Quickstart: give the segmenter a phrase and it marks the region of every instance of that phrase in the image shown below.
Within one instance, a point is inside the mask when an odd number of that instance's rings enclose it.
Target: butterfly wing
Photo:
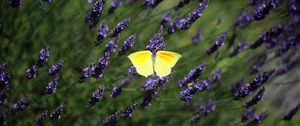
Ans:
[[[174,52],[166,51],[158,51],[156,54],[154,66],[154,69],[156,73],[159,77],[163,77],[169,75],[171,72],[171,68],[175,66],[176,63],[181,56],[180,54]]]
[[[133,53],[128,56],[128,57],[132,63],[136,68],[137,72],[138,73],[143,76],[147,77],[152,74],[154,73],[153,68],[152,53],[149,51],[139,51],[134,53]]]

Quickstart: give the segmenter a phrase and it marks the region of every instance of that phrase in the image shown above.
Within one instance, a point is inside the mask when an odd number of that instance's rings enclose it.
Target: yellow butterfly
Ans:
[[[168,51],[157,51],[156,53],[152,53],[151,51],[146,50],[144,51],[140,51],[130,54],[128,57],[136,68],[137,72],[138,73],[143,76],[147,77],[155,72],[159,77],[163,77],[169,75],[171,72],[171,68],[175,66],[176,63],[181,56],[180,54],[174,52]]]

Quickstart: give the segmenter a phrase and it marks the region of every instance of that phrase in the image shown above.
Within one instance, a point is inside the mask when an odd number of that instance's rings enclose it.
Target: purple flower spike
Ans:
[[[263,56],[259,57],[257,61],[256,60],[250,71],[250,74],[254,74],[260,72],[261,70],[261,69],[265,63],[268,57],[266,56],[268,55],[261,55]]]
[[[248,109],[244,112],[241,120],[242,122],[246,122],[251,119],[253,119],[256,115],[255,110],[256,112],[256,108],[252,108],[254,109]]]
[[[20,6],[23,2],[23,0],[9,0],[9,2],[10,6],[15,8],[20,7]]]
[[[8,90],[9,90],[8,86],[5,86],[2,90],[1,88],[0,95],[0,106],[6,103],[6,99],[8,95]]]
[[[201,42],[203,38],[203,36],[201,32],[197,32],[192,38],[192,42],[193,44],[197,44]]]
[[[184,30],[185,30],[189,29],[194,22],[199,18],[201,17],[204,10],[205,9],[208,7],[208,2],[207,0],[203,0],[203,1],[199,3],[197,8],[193,11],[189,13],[187,19],[186,17],[182,27],[179,29]]]
[[[214,112],[216,107],[216,103],[215,102],[211,102],[211,101],[206,104],[201,105],[200,107],[196,109],[196,115],[195,115],[191,118],[190,123],[194,124],[195,123],[199,122],[199,121],[210,113]]]
[[[35,77],[36,77],[37,71],[37,66],[36,65],[32,65],[32,66],[28,68],[26,72],[27,74],[26,78],[27,76],[27,79],[31,79]]]
[[[61,117],[61,111],[62,113],[64,106],[62,102],[51,114],[50,116],[50,120],[55,121],[59,120]]]
[[[131,117],[133,112],[136,108],[137,107],[137,103],[135,102],[130,105],[131,106],[126,107],[125,111],[122,113],[122,117],[125,117],[130,118]]]
[[[141,104],[142,108],[144,108],[151,105],[151,103],[154,98],[157,94],[157,91],[155,90],[148,90],[150,91],[146,91],[146,95],[144,96],[143,101]]]
[[[222,69],[219,69],[216,71],[215,72],[212,76],[208,78],[208,83],[213,83],[221,79],[222,71]]]
[[[28,97],[21,97],[18,101],[10,106],[10,109],[14,111],[22,111],[23,110],[28,106],[29,102],[27,98]]]
[[[107,60],[109,58],[110,54],[116,52],[116,48],[118,47],[117,43],[118,44],[120,38],[119,34],[117,37],[116,35],[116,38],[108,43],[107,42],[106,47],[104,51],[104,56]]]
[[[235,22],[235,26],[244,26],[253,22],[254,20],[253,16],[251,14],[247,13],[242,13],[242,15],[241,15],[237,18]]]
[[[137,73],[136,69],[132,64],[130,67],[129,65],[128,72],[130,75],[136,75]]]
[[[197,89],[193,87],[189,87],[180,92],[181,97],[181,101],[182,99],[185,103],[186,102],[190,101],[195,94],[196,94],[197,90]]]
[[[133,34],[130,36],[125,40],[123,45],[119,51],[119,55],[123,55],[126,54],[127,51],[132,47],[133,47],[135,40],[135,34]]]
[[[40,51],[39,58],[39,62],[40,66],[41,66],[45,65],[48,61],[49,55],[49,51],[47,47],[46,48],[42,48]]]
[[[59,62],[51,66],[48,70],[49,75],[52,75],[53,76],[59,73],[63,67],[64,62],[63,61],[59,61]]]
[[[109,10],[110,15],[111,14],[114,13],[114,12],[120,5],[122,3],[118,0],[114,0],[111,4]]]
[[[171,21],[171,12],[173,11],[167,11],[162,17],[161,25],[165,25]]]
[[[102,99],[102,97],[104,93],[105,87],[104,86],[100,86],[100,88],[92,94],[92,95],[88,101],[88,105],[91,106],[95,105],[95,103],[100,102]]]
[[[224,46],[226,35],[227,37],[227,32],[226,32],[222,34],[217,40],[214,44],[207,49],[207,54],[211,54],[218,50],[223,44]]]
[[[103,124],[113,126],[115,126],[117,122],[118,117],[119,119],[120,113],[121,112],[116,111],[118,112],[114,112],[114,113],[107,117],[103,120]]]
[[[97,36],[97,41],[101,44],[103,39],[107,37],[108,30],[109,30],[107,25],[104,24],[100,24],[100,28]]]
[[[202,81],[200,81],[196,83],[192,86],[195,86],[192,88],[197,89],[197,91],[201,92],[206,90],[210,88],[210,83],[208,81],[204,80]]]
[[[116,28],[114,29],[110,32],[110,36],[113,37],[119,36],[117,35],[119,34],[128,27],[130,20],[130,18],[126,18],[128,19],[125,19],[116,25],[118,26],[114,27]]]
[[[249,4],[254,5],[260,4],[263,3],[263,0],[248,0]]]
[[[45,92],[48,94],[52,94],[56,92],[57,84],[58,84],[57,79],[52,80],[54,81],[49,82],[45,88]]]
[[[147,6],[154,8],[161,2],[164,0],[145,0],[144,5]]]
[[[300,4],[298,0],[289,0],[288,7],[288,12],[290,16],[294,19],[299,21],[300,19]]]
[[[237,55],[241,52],[247,48],[247,44],[246,43],[242,41],[242,42],[239,43],[237,47],[235,47],[235,49],[231,52],[230,52],[229,56],[232,57],[236,56]]]
[[[159,77],[155,75],[152,75],[151,77],[146,80],[143,86],[143,87],[146,91],[149,90],[155,90],[158,86]]]
[[[244,125],[247,126],[255,126],[262,122],[265,118],[268,118],[266,117],[270,114],[266,111],[258,115],[256,115],[254,119],[246,124]]]
[[[1,64],[0,62],[0,84],[1,90],[3,86],[4,87],[8,85],[10,78],[10,74],[7,72],[5,66],[6,68],[6,62],[2,62]]]
[[[80,79],[82,81],[83,81],[91,76],[91,71],[90,67],[92,66],[87,66],[86,68],[85,66],[81,74]]]
[[[236,101],[237,100],[238,100],[240,95],[239,92],[240,86],[244,83],[244,79],[242,79],[238,81],[234,84],[232,85],[230,85],[230,90],[232,94],[232,95]]]
[[[250,86],[250,91],[254,91],[265,83],[269,80],[270,80],[272,76],[275,71],[275,69],[271,69],[267,71],[262,73],[263,74],[260,74],[254,78],[252,82],[250,82],[251,88]]]
[[[265,17],[265,16],[269,14],[272,8],[272,7],[267,4],[263,3],[262,4],[261,3],[255,11],[254,10],[253,18],[257,21],[263,20]]]
[[[261,88],[258,93],[249,101],[245,102],[243,106],[246,108],[248,108],[256,104],[260,101],[262,100],[263,96],[265,90],[263,86],[262,90]]]
[[[149,50],[154,53],[158,51],[159,50],[164,50],[166,47],[166,43],[164,42],[164,38],[161,34],[160,32],[158,33],[152,37],[149,41],[148,45],[146,47],[147,50]],[[162,31],[162,30],[163,29],[159,30]]]
[[[299,105],[297,105],[286,114],[283,118],[285,121],[291,121],[292,119],[295,115],[299,109],[300,105],[300,103],[297,104]]]
[[[36,122],[38,126],[44,126],[44,121],[45,121],[48,114],[48,110],[44,110],[37,118]]]
[[[183,79],[178,81],[179,88],[180,87],[182,87],[187,85],[188,83],[195,82],[197,79],[205,69],[205,64],[203,63],[201,63],[197,68],[193,69],[186,75],[185,75]]]
[[[115,87],[114,86],[110,95],[113,99],[114,98],[119,95],[122,91],[122,87],[118,86]]]
[[[293,60],[290,62],[284,65],[283,67],[279,68],[277,72],[276,71],[276,75],[282,75],[287,73],[295,67],[296,67],[296,65],[300,64],[300,57],[296,58],[295,60]]]
[[[100,19],[101,13],[102,15],[103,8],[104,4],[103,6],[103,1],[101,0],[96,0],[96,1],[92,9],[89,11],[88,12],[87,16],[85,17],[85,21],[88,23],[91,28],[95,26],[96,26]]]

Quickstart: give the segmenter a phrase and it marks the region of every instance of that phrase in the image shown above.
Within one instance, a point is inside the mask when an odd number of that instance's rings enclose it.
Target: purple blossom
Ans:
[[[111,4],[109,8],[109,12],[110,14],[114,13],[115,10],[120,6],[121,2],[118,0],[114,0]]]
[[[0,106],[6,103],[6,97],[7,99],[9,89],[8,86],[5,86],[4,88],[0,90]]]
[[[29,102],[27,98],[28,97],[21,97],[18,101],[10,106],[10,109],[14,111],[22,111],[23,110],[28,106]]]
[[[143,101],[141,104],[142,107],[144,108],[151,105],[151,103],[154,98],[157,94],[157,90],[148,90],[147,92],[146,90],[146,95],[144,96]]]
[[[205,69],[205,65],[206,64],[202,63],[201,64],[194,69],[193,69],[186,75],[185,75],[183,79],[178,81],[179,88],[180,87],[182,87],[188,84],[188,83],[195,82],[197,79]]]
[[[102,0],[96,0],[96,1],[92,9],[88,11],[88,13],[86,17],[85,16],[85,21],[88,23],[91,28],[95,26],[96,26],[100,19],[101,13],[102,15],[103,7],[104,5]]]
[[[136,69],[132,64],[130,67],[129,65],[128,72],[130,75],[136,75],[137,73]]]
[[[159,76],[153,75],[145,81],[143,85],[143,88],[146,90],[153,90],[157,88],[158,87],[158,83],[160,78],[158,77]]]
[[[253,22],[254,20],[253,16],[251,14],[247,13],[242,13],[242,15],[241,15],[237,18],[235,22],[235,26],[244,26]]]
[[[186,19],[181,17],[179,17],[170,22],[170,26],[168,30],[168,33],[171,34],[182,28],[184,24],[186,21]]]
[[[178,4],[177,3],[177,8],[182,8],[182,7],[190,2],[190,0],[180,0]]]
[[[245,102],[243,106],[246,108],[248,108],[256,104],[260,101],[262,100],[264,93],[265,90],[264,87],[263,88],[259,90],[257,94],[249,101]]]
[[[7,72],[5,66],[6,68],[6,62],[2,62],[1,64],[0,62],[0,84],[1,90],[3,86],[4,87],[8,85],[10,78],[10,74]]]
[[[55,75],[59,73],[63,67],[64,62],[63,61],[59,61],[59,62],[51,66],[48,70],[49,75]]]
[[[273,8],[269,5],[271,4],[267,4],[264,3],[260,4],[256,10],[255,10],[253,14],[253,18],[257,21],[263,20],[265,17],[265,16],[269,14],[272,9]]]
[[[223,44],[224,46],[226,35],[227,37],[227,32],[224,32],[217,40],[213,45],[208,48],[206,52],[208,53],[206,54],[211,54],[218,50],[218,48],[220,48]]]
[[[247,48],[247,44],[243,41],[241,42],[236,46],[232,52],[230,52],[229,56],[232,57],[236,56],[237,55],[241,52]]]
[[[208,78],[208,83],[213,83],[221,79],[222,71],[222,69],[219,69],[216,71],[215,72],[212,76]]]
[[[277,70],[276,75],[282,75],[288,72],[295,67],[296,67],[296,64],[297,66],[300,62],[300,57],[297,57],[296,59],[286,64],[282,67]]]
[[[271,69],[269,70],[264,72],[255,77],[250,83],[251,87],[250,85],[250,91],[254,91],[261,86],[266,82],[271,79],[272,76],[275,71],[275,69]]]
[[[45,121],[48,114],[48,110],[44,110],[37,118],[36,122],[38,126],[43,126],[44,125],[44,121]]]
[[[201,105],[200,107],[196,109],[196,115],[195,115],[191,118],[190,123],[193,123],[191,124],[195,123],[199,122],[199,121],[210,113],[214,112],[216,107],[216,103],[215,102],[211,102],[211,101],[206,104]]]
[[[57,79],[54,79],[54,80],[48,83],[45,88],[45,92],[48,94],[52,94],[56,92],[57,84],[58,84]]]
[[[196,94],[197,90],[197,89],[191,86],[189,86],[189,87],[185,89],[180,92],[181,97],[181,101],[182,99],[185,103],[186,102],[190,101],[195,94]]]
[[[83,81],[91,76],[91,66],[87,66],[86,68],[85,66],[81,74],[80,79],[82,81]]]
[[[55,121],[59,120],[61,117],[61,112],[63,111],[64,105],[63,103],[59,103],[61,104],[57,107],[55,109],[51,114],[50,116],[50,120]]]
[[[250,73],[250,74],[254,74],[260,72],[261,69],[265,63],[267,59],[267,55],[261,55],[263,56],[259,57],[257,61],[255,61],[255,62],[251,68]]]
[[[256,115],[255,110],[256,112],[256,108],[251,108],[253,109],[248,109],[244,112],[241,120],[242,122],[246,122],[251,119],[253,119]]]
[[[193,85],[193,88],[197,89],[197,91],[201,92],[206,90],[210,88],[210,82],[205,80],[202,80],[198,82]]]
[[[192,42],[193,44],[197,44],[201,42],[203,38],[203,34],[201,32],[197,32],[192,38]]]
[[[110,96],[114,98],[119,95],[122,91],[122,87],[120,86],[115,86],[117,87],[113,87],[112,92],[111,91]]]
[[[91,77],[96,78],[97,79],[102,77],[103,76],[102,71],[104,69],[100,69],[104,66],[100,66],[98,65],[92,64],[90,67]]]
[[[300,19],[300,4],[298,0],[289,0],[288,6],[287,9],[289,14],[293,19],[298,20]]]
[[[128,19],[125,19],[119,23],[117,25],[110,33],[111,38],[112,37],[115,37],[119,35],[117,34],[119,34],[128,27],[130,20],[130,18],[126,18]]]
[[[254,49],[258,48],[261,44],[265,43],[267,46],[267,48],[272,48],[276,46],[277,44],[277,40],[276,38],[281,34],[285,31],[284,30],[282,26],[283,25],[279,25],[279,26],[274,27],[265,32],[252,44],[251,44],[250,48],[253,49]]]
[[[161,34],[162,30],[162,26],[159,32],[160,33],[155,34],[149,41],[148,45],[146,47],[147,50],[149,50],[154,53],[158,51],[159,50],[164,50],[166,47],[166,43],[164,42],[164,38]]]
[[[137,105],[136,101],[135,103],[134,101],[130,106],[126,107],[125,111],[122,113],[122,117],[127,117],[128,118],[132,116],[132,112],[136,109]]]
[[[95,105],[95,103],[100,102],[102,99],[102,97],[104,93],[105,87],[104,86],[100,86],[99,89],[94,92],[88,101],[88,105],[91,106]]]
[[[37,66],[35,65],[33,65],[29,67],[26,72],[27,74],[26,78],[27,76],[27,79],[31,79],[35,77],[36,77],[37,71]]]
[[[20,6],[23,2],[23,0],[9,0],[9,5],[12,7],[17,8],[15,7],[20,7]]]
[[[46,48],[42,48],[40,51],[39,58],[39,62],[40,66],[41,66],[45,65],[48,61],[49,55],[49,51],[47,46]]]
[[[247,126],[255,126],[263,121],[269,114],[267,111],[264,112],[258,115],[256,115],[254,119],[246,124],[244,125]]]
[[[116,111],[118,112],[114,112],[114,113],[107,117],[103,120],[103,124],[113,126],[115,126],[117,122],[118,117],[119,119],[120,113],[121,112]]]
[[[252,91],[250,90],[251,86],[249,83],[245,83],[244,85],[240,86],[238,92],[239,90],[238,97],[235,99],[239,99],[240,97],[244,97],[248,96],[252,94]]]
[[[106,49],[105,47],[104,54],[105,52],[108,56],[112,53],[116,52],[117,45],[119,41],[120,37],[121,36],[116,36],[116,38],[108,43],[106,45]],[[105,56],[103,57],[107,58],[109,57]]]
[[[133,34],[130,36],[125,40],[123,45],[119,51],[119,55],[123,55],[126,54],[127,51],[132,47],[133,47],[135,40],[135,34]]]
[[[283,55],[288,51],[291,49],[296,47],[298,42],[299,44],[300,42],[300,34],[296,37],[289,37],[286,41],[281,44],[282,45],[278,47],[275,52],[275,56],[278,57]]]
[[[263,0],[248,0],[249,4],[254,5],[260,4],[263,3]]]
[[[147,6],[154,8],[161,2],[164,0],[145,0],[144,5]]]
[[[241,86],[244,82],[244,79],[242,79],[238,80],[235,84],[230,85],[230,90],[232,94],[232,95],[236,101],[237,100],[238,100],[240,95],[239,92],[241,91],[239,91]]]
[[[107,25],[104,24],[100,24],[100,28],[97,36],[97,41],[101,44],[103,39],[107,37],[108,30],[109,30]]]
[[[99,69],[101,69],[101,72],[107,65],[108,67],[108,59],[105,57],[103,56],[99,58],[98,63]]]
[[[298,103],[298,104],[285,115],[284,115],[283,119],[287,121],[291,121],[294,116],[295,116],[299,109],[300,105],[300,103]]]
[[[167,11],[162,17],[161,25],[165,25],[171,21],[171,15],[172,11]]]

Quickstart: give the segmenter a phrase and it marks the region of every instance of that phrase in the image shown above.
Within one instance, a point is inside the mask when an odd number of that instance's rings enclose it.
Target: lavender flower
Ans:
[[[57,84],[58,84],[57,79],[52,80],[54,81],[49,82],[45,88],[45,92],[48,94],[52,94],[56,92]]]
[[[104,24],[100,24],[100,28],[97,36],[97,41],[101,44],[103,39],[107,37],[107,33],[109,29],[108,30],[108,26]]]
[[[102,97],[104,93],[105,87],[104,86],[100,86],[100,88],[94,92],[88,101],[88,105],[91,106],[95,105],[95,103],[100,102],[102,99]]]
[[[122,91],[122,87],[120,86],[115,86],[117,87],[113,87],[112,92],[111,91],[110,96],[114,98],[119,95]]]
[[[128,19],[125,19],[119,23],[117,25],[110,33],[111,38],[112,37],[115,37],[128,27],[130,20],[130,18],[126,18]]]
[[[196,94],[197,90],[197,89],[191,86],[189,86],[189,87],[180,92],[181,97],[181,101],[182,99],[185,103],[186,102],[190,101],[195,94]]]
[[[91,66],[87,66],[86,68],[85,66],[81,74],[80,79],[82,81],[90,77],[91,75]]]
[[[104,66],[95,65],[94,63],[90,66],[90,70],[91,74],[90,73],[91,77],[98,79],[96,78],[100,78],[104,75],[102,75],[102,70],[104,69],[100,69]]]
[[[192,38],[192,42],[193,44],[197,44],[201,42],[203,38],[203,36],[201,32],[197,32]]]
[[[278,57],[283,55],[292,48],[295,48],[297,46],[297,42],[299,42],[300,40],[300,34],[296,37],[289,37],[288,40],[281,44],[281,46],[277,48],[276,53],[275,51],[275,56]]]
[[[201,17],[204,10],[205,9],[208,7],[208,2],[207,0],[203,0],[203,1],[199,3],[197,8],[193,11],[189,13],[187,19],[186,17],[184,24],[183,22],[183,27],[179,28],[182,30],[187,30],[197,19]]]
[[[91,28],[95,26],[97,26],[95,25],[99,22],[101,14],[102,14],[103,8],[104,4],[103,6],[103,1],[101,0],[96,0],[96,1],[92,9],[88,11],[88,13],[86,17],[85,16],[85,21],[88,23]]]
[[[136,75],[137,73],[136,69],[132,64],[130,67],[129,65],[128,72],[130,75]]]
[[[8,86],[5,86],[4,88],[0,90],[0,106],[6,103],[6,99],[8,95],[8,90],[9,90]]]
[[[40,66],[41,66],[45,65],[48,61],[49,56],[49,52],[48,47],[46,48],[42,48],[40,51],[39,58],[39,62]]]
[[[114,13],[115,9],[116,9],[120,6],[121,2],[118,0],[114,0],[111,4],[109,10],[109,11],[110,14]]]
[[[154,98],[157,94],[157,91],[155,90],[148,90],[147,92],[146,90],[146,95],[144,96],[143,101],[141,104],[142,107],[144,108],[151,105],[151,103]]]
[[[128,118],[132,116],[132,112],[136,109],[137,105],[136,101],[135,103],[134,101],[130,106],[126,107],[125,111],[122,113],[122,117],[127,117]]]
[[[99,69],[101,69],[101,72],[107,65],[108,67],[108,59],[105,57],[103,56],[99,58],[98,63]]]
[[[248,108],[256,104],[261,100],[262,100],[263,96],[265,90],[264,87],[263,88],[259,90],[257,94],[249,101],[245,102],[243,106],[246,108]]]
[[[248,0],[249,4],[254,5],[260,4],[263,3],[263,0]]]
[[[298,103],[295,107],[288,112],[288,113],[282,118],[287,121],[291,121],[292,119],[295,115],[299,109],[300,105],[300,103]]]
[[[109,116],[107,117],[103,120],[103,124],[113,126],[115,126],[117,122],[118,117],[120,116],[120,112],[116,111],[118,112],[115,112]]]
[[[9,2],[10,6],[15,8],[20,6],[23,2],[23,0],[9,0]]]
[[[168,30],[169,35],[170,34],[175,33],[175,32],[183,27],[185,22],[186,22],[186,19],[181,17],[179,17],[170,22],[170,26]]]
[[[147,6],[154,8],[161,2],[164,0],[145,0],[144,5]]]
[[[190,0],[180,0],[178,4],[177,3],[177,8],[182,8],[182,7],[190,2]]]
[[[299,1],[295,0],[289,0],[288,7],[287,9],[289,14],[293,19],[298,20],[300,19],[299,16],[300,18],[300,6]]]
[[[59,62],[51,66],[48,70],[49,75],[53,75],[51,76],[58,74],[61,70],[63,67],[64,62],[63,61],[59,61]]]
[[[185,75],[183,79],[178,81],[179,88],[180,87],[182,87],[188,84],[188,83],[195,82],[197,79],[205,69],[205,65],[206,64],[202,63],[201,64],[194,69],[193,69],[186,75]]]
[[[261,69],[265,63],[267,59],[267,55],[261,55],[263,56],[259,57],[257,61],[256,60],[250,71],[250,74],[254,74],[260,72]]]
[[[212,76],[208,78],[208,83],[213,83],[221,79],[222,71],[222,69],[219,69],[216,71],[215,72]]]
[[[218,48],[222,46],[223,44],[224,46],[226,35],[227,37],[227,32],[226,32],[222,34],[212,46],[208,48],[206,52],[208,53],[206,54],[211,54],[218,50]]]
[[[300,57],[297,57],[296,59],[284,65],[283,67],[279,68],[277,72],[276,71],[276,75],[281,75],[285,74],[295,67],[296,67],[296,64],[297,66],[300,62]]]
[[[146,80],[143,86],[144,89],[147,90],[153,90],[157,88],[158,86],[158,82],[160,78],[158,76],[154,75],[151,76],[151,77]]]
[[[260,123],[269,115],[267,111],[264,112],[258,115],[256,115],[254,119],[246,124],[245,126],[255,126]]]
[[[166,47],[166,43],[164,42],[164,38],[161,34],[162,28],[161,26],[160,32],[152,37],[149,41],[148,45],[146,47],[147,50],[149,50],[154,53],[158,51],[159,50],[164,50]]]
[[[115,39],[106,44],[106,49],[105,47],[104,53],[108,54],[108,56],[112,53],[116,52],[117,45],[119,41],[119,37],[121,36],[117,36]],[[105,56],[103,57],[107,58],[109,57]]]
[[[255,11],[254,10],[253,18],[258,21],[262,20],[266,17],[265,16],[269,14],[272,9],[271,5],[270,7],[269,4],[262,3],[262,5],[261,3]]]
[[[200,121],[200,119],[206,116],[210,113],[214,111],[215,111],[216,105],[216,103],[214,102],[209,102],[209,103],[202,105],[197,109],[196,110],[196,115],[195,115],[191,118],[190,123],[196,123]]]
[[[37,72],[37,66],[35,65],[33,65],[29,67],[26,72],[27,74],[27,79],[31,79],[35,77]]]
[[[235,47],[235,49],[231,52],[230,52],[229,56],[232,57],[233,57],[237,55],[241,52],[247,48],[247,44],[243,41],[239,43],[237,47]]]
[[[133,47],[135,40],[135,34],[133,34],[130,36],[125,40],[123,45],[119,51],[119,55],[123,55],[126,54],[126,50],[127,51],[132,47]]]
[[[0,62],[0,85],[1,89],[6,86],[8,85],[10,78],[10,74],[7,72],[5,66],[6,68],[6,62],[2,62],[1,64]]]
[[[29,102],[27,98],[28,97],[21,97],[18,101],[10,106],[10,109],[14,111],[22,111],[23,110],[28,106]]]
[[[44,110],[37,118],[36,122],[38,126],[43,126],[44,124],[44,122],[48,114],[48,110]]]
[[[59,103],[61,104],[56,108],[55,109],[51,114],[50,116],[50,120],[55,121],[59,120],[61,117],[61,112],[62,112],[64,107],[63,103]]]
[[[267,71],[266,71],[261,74],[260,74],[254,78],[252,82],[250,82],[250,91],[254,91],[255,90],[261,86],[266,82],[271,79],[272,76],[275,71],[275,69],[271,69]]]
[[[256,112],[256,108],[252,108],[254,109],[247,109],[243,114],[241,121],[244,122],[249,121],[247,120],[253,119],[256,115],[255,110]]]
[[[232,94],[232,95],[236,101],[237,99],[238,101],[240,94],[239,95],[240,86],[244,83],[244,79],[242,79],[238,80],[235,84],[231,85],[230,86],[230,90]]]
[[[242,13],[242,15],[241,15],[237,18],[235,22],[235,26],[244,26],[253,22],[254,20],[253,16],[251,14],[247,13]]]
[[[206,90],[210,88],[210,82],[205,80],[202,80],[198,82],[193,85],[193,88],[197,89],[197,91],[201,92]]]
[[[173,11],[167,11],[162,17],[161,25],[165,25],[171,21],[171,12]]]

